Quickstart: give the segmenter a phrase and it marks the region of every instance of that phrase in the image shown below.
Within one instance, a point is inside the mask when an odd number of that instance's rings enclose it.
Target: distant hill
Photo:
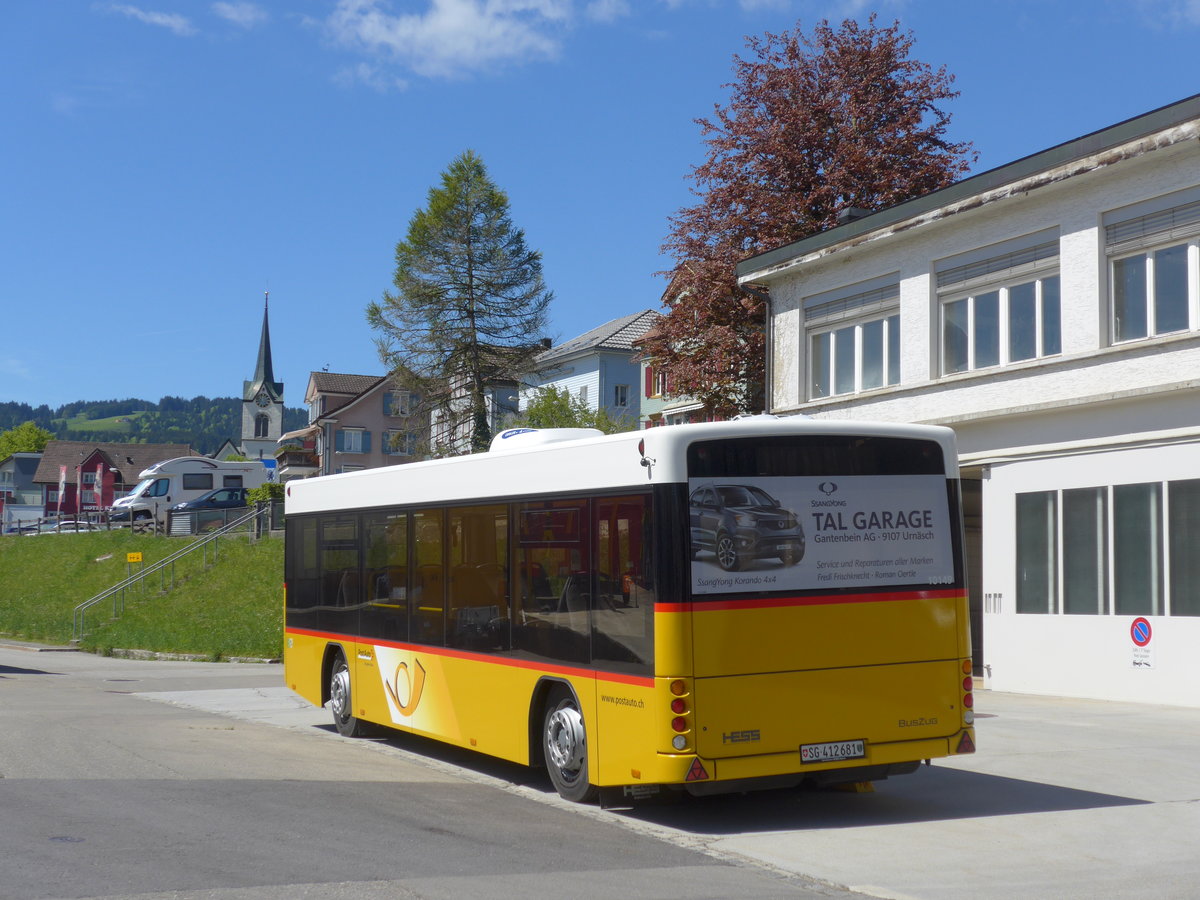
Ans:
[[[157,403],[139,399],[71,402],[55,409],[44,404],[36,407],[16,402],[0,402],[0,432],[29,421],[54,434],[60,440],[143,443],[187,443],[200,453],[213,454],[227,438],[237,442],[240,437],[242,400],[230,397],[210,398],[199,395],[189,400],[178,397],[164,396]],[[300,408],[284,408],[283,432],[303,427],[307,422],[307,411]]]

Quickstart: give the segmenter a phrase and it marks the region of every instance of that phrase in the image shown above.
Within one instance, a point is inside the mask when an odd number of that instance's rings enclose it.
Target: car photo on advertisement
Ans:
[[[804,557],[806,536],[796,514],[782,507],[777,500],[761,488],[753,485],[712,483],[695,488],[689,499],[690,528],[693,560],[702,550],[715,553],[717,563],[724,571],[735,571],[758,559],[778,558],[785,566],[795,565]]]

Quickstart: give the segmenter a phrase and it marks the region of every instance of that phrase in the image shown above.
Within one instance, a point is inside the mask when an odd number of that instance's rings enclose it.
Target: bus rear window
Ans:
[[[858,475],[945,474],[946,469],[941,446],[932,441],[872,436],[814,435],[696,442],[688,448],[688,471],[691,478],[746,476]]]

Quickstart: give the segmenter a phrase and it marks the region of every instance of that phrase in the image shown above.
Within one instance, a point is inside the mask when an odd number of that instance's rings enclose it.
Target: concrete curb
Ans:
[[[191,654],[151,651],[146,650],[113,648],[110,655],[115,658],[143,660],[165,661],[206,662],[235,663],[278,664],[282,661],[276,658],[229,657],[214,661],[209,656],[202,654]]]

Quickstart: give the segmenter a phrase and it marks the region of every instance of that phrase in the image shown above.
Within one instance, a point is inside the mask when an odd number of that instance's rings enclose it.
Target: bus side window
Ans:
[[[590,660],[589,623],[590,570],[588,500],[519,503],[516,508],[515,539],[516,595],[513,600],[512,645],[514,650],[526,655],[553,660],[586,663]]]
[[[363,599],[358,521],[353,515],[321,518],[318,527],[318,554],[320,573],[320,627],[339,633],[356,634],[359,628],[359,612]]]
[[[415,642],[440,646],[445,644],[445,583],[444,574],[445,568],[443,530],[444,511],[439,509],[417,511],[413,513],[413,554],[414,564],[412,592],[408,599],[410,615],[410,639]]]
[[[408,517],[406,513],[376,513],[365,516],[363,526],[365,546],[365,587],[367,599],[361,622],[362,634],[367,637],[401,640],[408,640]]]
[[[481,506],[454,509],[449,512],[449,541],[450,571],[448,625],[448,644],[461,648],[493,651],[509,649],[509,623],[506,591],[508,551],[508,512],[506,506]]]
[[[654,598],[651,511],[651,499],[648,495],[598,499],[594,502],[595,578],[592,619],[592,659],[630,671],[651,671],[653,658],[653,618]]]

